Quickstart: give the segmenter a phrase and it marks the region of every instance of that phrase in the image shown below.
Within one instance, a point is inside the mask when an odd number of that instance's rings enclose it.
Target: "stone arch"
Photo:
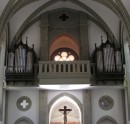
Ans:
[[[78,106],[80,110],[81,113],[83,113],[83,108],[82,110],[83,107],[81,103],[76,97],[71,94],[65,92],[60,94],[59,94],[52,99],[48,105],[48,114],[50,114],[51,108],[56,101],[64,96],[71,98]],[[81,115],[81,124],[82,124],[83,120],[83,115]]]
[[[29,124],[34,124],[32,120],[27,117],[22,117],[18,119],[17,119],[14,124],[21,124],[23,122]]]
[[[3,30],[3,29],[7,23],[7,22],[12,15],[25,6],[32,3],[32,2],[36,2],[35,1],[27,2],[26,1],[20,4],[22,5],[18,7],[18,4],[13,4],[17,1],[13,0],[11,2],[10,0],[7,4],[7,5],[2,13],[2,23],[0,25],[1,26],[3,27],[0,29],[0,36],[1,38],[1,34]],[[104,5],[105,5],[112,10],[114,10],[114,13],[116,10],[121,17],[122,18],[124,23],[125,23],[126,27],[128,27],[127,30],[130,37],[130,27],[128,19],[129,21],[129,19],[127,11],[123,5],[124,4],[120,1],[116,0],[116,1],[118,5],[119,6],[114,6],[117,5],[113,2],[114,5],[112,6],[114,7],[110,7],[110,3],[108,3],[104,1]],[[70,1],[76,4],[77,4],[83,8],[84,8],[88,7],[86,5],[79,1],[75,1],[75,2],[71,0],[68,1]],[[44,6],[47,6],[56,2],[58,1],[56,0],[57,1],[50,2],[50,1],[44,4]],[[123,11],[127,13],[125,15],[121,14],[120,13],[121,8],[123,10],[125,10]],[[7,15],[5,19],[4,16],[6,15]],[[13,9],[12,10],[12,11],[9,10]],[[126,18],[126,19],[123,18],[127,17]],[[60,1],[62,0],[57,0]],[[16,8],[17,6],[17,10]],[[123,9],[122,8],[123,6]],[[35,14],[36,16],[36,13]]]
[[[100,118],[97,123],[98,124],[103,124],[103,122],[106,122],[104,121],[109,122],[113,124],[118,124],[116,121],[116,120],[109,116],[105,116],[101,118]]]
[[[114,35],[109,27],[103,19],[94,11],[89,7],[78,1],[79,2],[75,2],[71,0],[68,1],[73,2],[71,3],[75,4],[82,8],[86,10],[86,12],[89,12],[90,13],[89,17],[90,21],[91,19],[95,24],[99,23],[97,24],[107,32],[109,32],[109,36],[110,34],[109,38],[110,36],[111,40]],[[31,22],[32,23],[39,18],[41,17],[39,16],[38,18],[34,16],[36,15],[40,12],[47,7],[52,5],[53,3],[53,1],[51,4],[51,0],[50,2],[48,2],[47,6],[43,5],[41,6],[30,15],[23,23],[18,30],[15,36],[17,40],[19,38],[21,33],[23,33],[23,32],[26,28],[27,26],[28,28],[28,24],[29,26]],[[14,43],[11,43],[11,48],[13,44]],[[70,9],[72,12],[72,9],[68,8],[66,9]],[[115,42],[117,42],[116,39],[115,37]],[[73,11],[77,11],[78,12],[77,10],[73,10]],[[93,17],[91,16],[90,15],[93,15]],[[57,1],[57,2],[60,1],[60,0]],[[55,0],[54,3],[57,3],[55,2]],[[53,11],[55,11],[54,9]],[[97,21],[98,19],[98,23]],[[93,18],[94,17],[96,18]]]
[[[75,51],[78,56],[79,56],[79,51],[80,51],[79,47],[79,43],[77,42],[75,38],[72,37],[67,34],[62,34],[54,38],[52,42],[50,44],[50,55],[57,49],[59,48],[66,47],[71,49]]]

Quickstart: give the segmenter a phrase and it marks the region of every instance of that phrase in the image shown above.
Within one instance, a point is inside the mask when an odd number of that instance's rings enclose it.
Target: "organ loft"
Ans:
[[[130,124],[130,67],[130,54],[129,50],[130,34],[130,23],[129,15],[130,13],[129,0],[116,0],[112,1],[86,0],[37,0],[29,1],[9,0],[2,0],[0,3],[0,124]]]

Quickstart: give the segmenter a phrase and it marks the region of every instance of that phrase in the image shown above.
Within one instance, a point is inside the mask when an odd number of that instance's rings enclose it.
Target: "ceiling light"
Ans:
[[[85,89],[91,86],[89,85],[91,84],[70,84],[68,85],[40,85],[39,84],[40,88],[44,89],[53,90],[76,90]]]

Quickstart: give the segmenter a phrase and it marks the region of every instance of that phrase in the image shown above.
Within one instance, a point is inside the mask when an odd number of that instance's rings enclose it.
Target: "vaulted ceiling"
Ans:
[[[105,32],[109,32],[112,38],[113,34],[118,41],[119,35],[117,32],[117,30],[119,31],[120,26],[118,25],[122,24],[125,28],[127,33],[127,37],[130,38],[130,9],[129,4],[130,6],[130,0],[1,0],[0,3],[0,39],[2,35],[2,33],[6,27],[10,24],[10,39],[12,42],[14,37],[18,38],[20,34],[24,32],[29,26],[38,20],[41,14],[46,12],[47,11],[60,8],[68,8],[80,11],[82,11],[88,14],[88,18],[96,24],[100,26]]]

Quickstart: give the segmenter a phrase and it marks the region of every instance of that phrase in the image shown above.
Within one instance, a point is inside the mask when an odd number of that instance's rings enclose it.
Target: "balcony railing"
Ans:
[[[90,68],[90,61],[76,61],[64,62],[48,61],[40,61],[39,64],[39,82],[43,84],[44,83],[48,83],[46,84],[51,83],[51,84],[56,83],[61,83],[65,84],[69,83],[73,84],[71,83],[82,83],[80,84],[85,83],[90,83],[90,75],[91,77]]]
[[[81,61],[67,62],[63,62],[47,61],[40,61],[39,64],[39,74],[44,73],[90,73],[90,62],[88,61]]]

